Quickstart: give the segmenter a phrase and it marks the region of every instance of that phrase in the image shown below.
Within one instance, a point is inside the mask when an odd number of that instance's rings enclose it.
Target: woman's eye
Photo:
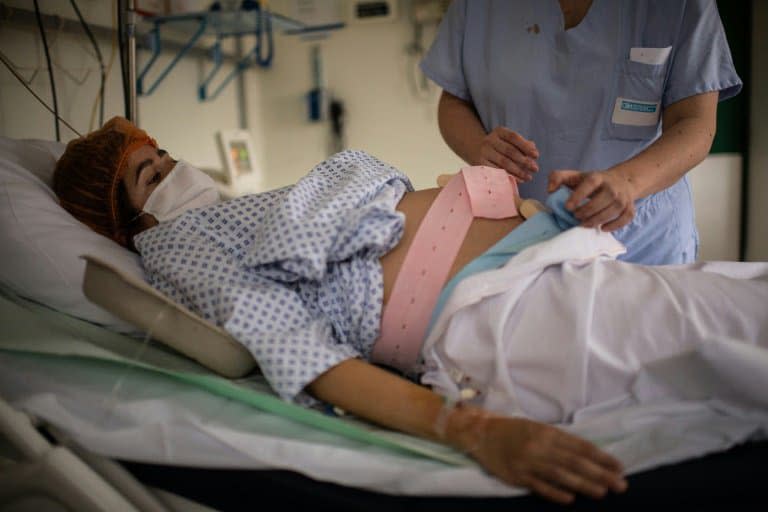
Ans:
[[[158,183],[161,179],[161,173],[157,172],[155,172],[149,181],[149,184],[153,184]]]

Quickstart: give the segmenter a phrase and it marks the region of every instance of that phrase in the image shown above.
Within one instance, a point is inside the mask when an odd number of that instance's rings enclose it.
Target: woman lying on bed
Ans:
[[[627,488],[619,461],[588,442],[547,423],[567,424],[580,414],[605,407],[618,407],[640,400],[631,393],[632,384],[645,362],[675,356],[714,334],[744,341],[768,340],[764,309],[768,296],[765,267],[749,267],[751,274],[732,277],[700,267],[642,267],[613,260],[622,247],[608,234],[584,228],[565,230],[573,219],[553,201],[554,214],[473,219],[448,273],[454,295],[442,297],[421,354],[420,384],[369,362],[380,331],[382,314],[419,225],[441,189],[413,191],[405,175],[365,153],[346,151],[323,162],[293,186],[219,202],[212,180],[186,163],[175,161],[144,132],[118,117],[96,132],[70,143],[57,165],[53,186],[63,207],[94,230],[138,252],[153,286],[203,317],[223,327],[251,351],[268,381],[282,398],[310,404],[317,398],[384,426],[446,443],[473,456],[490,474],[559,502],[570,502],[578,492],[595,498]],[[467,270],[486,257],[508,259],[538,241],[503,268],[473,274]]]

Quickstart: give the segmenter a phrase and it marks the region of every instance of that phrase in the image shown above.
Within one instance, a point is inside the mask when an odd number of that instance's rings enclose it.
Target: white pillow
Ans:
[[[81,291],[86,262],[79,256],[89,254],[111,263],[124,272],[145,279],[138,255],[95,232],[75,219],[59,205],[51,188],[52,176],[56,161],[63,152],[65,144],[42,140],[16,140],[0,136],[0,281],[22,296],[44,304],[52,308],[121,332],[135,332],[137,329],[89,301]]]

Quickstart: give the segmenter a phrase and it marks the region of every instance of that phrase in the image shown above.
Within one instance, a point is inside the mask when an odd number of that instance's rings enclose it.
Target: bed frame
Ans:
[[[571,507],[565,508],[532,495],[506,498],[404,497],[366,491],[318,481],[290,471],[253,471],[174,467],[122,462],[123,466],[143,483],[186,497],[213,508],[224,511],[251,510],[255,501],[280,504],[285,510],[348,511],[384,512],[420,510],[464,511],[469,510],[498,511],[624,510],[652,506],[672,506],[689,507],[693,510],[765,510],[766,466],[768,459],[768,441],[759,441],[736,446],[727,451],[628,476],[629,488],[623,495],[610,495],[599,501],[579,496]]]

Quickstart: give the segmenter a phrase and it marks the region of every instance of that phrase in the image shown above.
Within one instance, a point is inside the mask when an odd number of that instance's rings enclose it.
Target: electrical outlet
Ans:
[[[394,21],[398,16],[397,0],[349,0],[348,4],[349,8],[349,12],[348,19],[350,23],[365,23]]]

